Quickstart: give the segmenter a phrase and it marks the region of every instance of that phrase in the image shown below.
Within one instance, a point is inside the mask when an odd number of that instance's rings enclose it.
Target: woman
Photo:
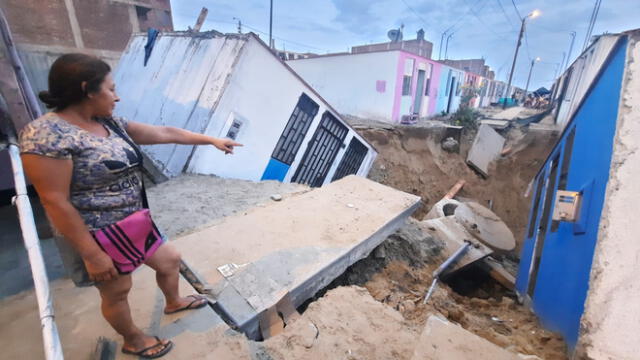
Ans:
[[[52,65],[49,75],[49,91],[40,92],[40,98],[53,111],[28,124],[21,133],[20,142],[25,171],[36,189],[49,219],[58,235],[56,239],[66,268],[77,286],[96,284],[102,299],[101,309],[106,320],[124,339],[123,352],[149,358],[159,357],[171,350],[173,344],[169,341],[146,335],[133,323],[127,298],[132,285],[131,275],[118,272],[111,257],[103,249],[90,233],[120,221],[143,208],[142,180],[140,168],[142,160],[129,140],[139,144],[169,144],[212,145],[226,153],[232,153],[235,146],[242,146],[232,140],[215,138],[172,127],[154,126],[113,118],[112,114],[118,98],[109,65],[97,58],[81,54],[68,54],[60,57]],[[195,295],[180,297],[178,289],[180,254],[169,244],[163,243],[148,257],[143,258],[145,264],[156,271],[156,280],[166,299],[165,314],[206,306],[207,299]]]

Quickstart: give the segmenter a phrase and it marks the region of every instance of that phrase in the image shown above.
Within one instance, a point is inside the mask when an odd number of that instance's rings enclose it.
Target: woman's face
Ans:
[[[88,100],[94,112],[94,117],[107,117],[112,116],[113,111],[117,102],[120,100],[115,91],[115,84],[110,73],[106,75],[106,76],[100,87],[99,91],[88,95]]]

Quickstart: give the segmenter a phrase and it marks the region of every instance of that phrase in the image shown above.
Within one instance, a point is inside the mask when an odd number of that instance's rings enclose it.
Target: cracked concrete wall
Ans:
[[[640,243],[637,238],[636,218],[634,215],[640,201],[640,36],[640,30],[629,34],[629,39],[617,127],[607,193],[600,223],[598,241],[591,273],[590,288],[581,322],[581,336],[577,347],[576,359],[637,359],[640,352],[640,300],[640,283],[637,278],[640,267]]]

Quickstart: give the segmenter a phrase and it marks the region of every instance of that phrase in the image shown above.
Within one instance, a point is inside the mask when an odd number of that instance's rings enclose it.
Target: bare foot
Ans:
[[[165,308],[164,313],[166,314],[170,314],[181,311],[186,310],[196,309],[204,307],[209,301],[204,297],[199,295],[188,295],[190,296],[179,298],[178,302],[172,303],[168,303]]]
[[[127,341],[126,339],[122,349],[123,353],[139,356],[145,358],[152,358],[161,356],[168,352],[172,348],[173,344],[168,339],[160,340],[159,337],[143,335]]]

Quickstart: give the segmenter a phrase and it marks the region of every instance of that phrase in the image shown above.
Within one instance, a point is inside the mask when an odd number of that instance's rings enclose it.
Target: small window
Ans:
[[[431,83],[431,78],[427,78],[425,87],[425,91],[424,95],[427,96],[429,96]]]
[[[403,83],[402,94],[403,96],[407,96],[411,94],[411,76],[409,76],[405,75],[404,77],[403,75]]]
[[[137,16],[139,21],[143,21],[144,22],[148,20],[148,12],[152,9],[140,6],[135,6]]]

